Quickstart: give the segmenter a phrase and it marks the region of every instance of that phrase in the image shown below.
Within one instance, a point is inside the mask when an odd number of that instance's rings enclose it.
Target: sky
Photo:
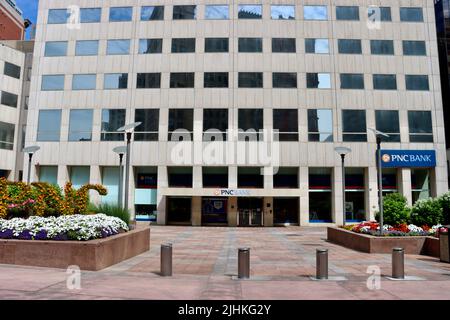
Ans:
[[[34,24],[36,24],[38,7],[38,0],[16,0],[16,2],[18,6],[23,12],[23,16],[25,19],[29,19]],[[27,39],[29,36],[29,29],[27,33]]]

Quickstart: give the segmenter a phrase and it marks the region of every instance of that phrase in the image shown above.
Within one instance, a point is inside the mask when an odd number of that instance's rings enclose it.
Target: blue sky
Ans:
[[[30,20],[35,24],[37,19],[38,4],[38,0],[16,0],[17,5],[21,8],[23,12],[24,18],[28,18]]]

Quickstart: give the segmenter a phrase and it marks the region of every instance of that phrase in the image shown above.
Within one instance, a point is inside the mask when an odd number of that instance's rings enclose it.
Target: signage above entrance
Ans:
[[[395,168],[406,167],[410,168],[421,167],[436,167],[436,155],[435,150],[381,150],[381,162],[383,168]]]
[[[243,189],[218,189],[213,193],[217,196],[250,196],[251,194],[249,190]]]

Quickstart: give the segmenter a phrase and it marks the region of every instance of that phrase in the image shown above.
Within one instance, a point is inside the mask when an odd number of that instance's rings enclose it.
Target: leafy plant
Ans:
[[[448,192],[443,194],[437,199],[439,199],[441,206],[443,210],[443,224],[447,225],[450,224],[450,192]]]
[[[419,225],[424,225],[433,226],[439,224],[443,222],[443,210],[441,205],[441,201],[437,198],[430,198],[426,199],[422,199],[417,201],[414,205],[411,211],[410,219],[412,224]]]
[[[102,213],[108,216],[115,217],[119,218],[127,224],[129,224],[130,218],[130,214],[128,210],[118,206],[119,205],[114,205],[106,203],[103,203],[97,206],[96,206],[92,204],[89,205],[89,210],[90,210],[94,213]]]
[[[397,225],[406,224],[408,221],[410,213],[410,209],[407,204],[407,199],[402,195],[398,193],[392,193],[383,197],[383,218],[385,224],[393,225]],[[376,214],[376,220],[379,221],[379,211]]]

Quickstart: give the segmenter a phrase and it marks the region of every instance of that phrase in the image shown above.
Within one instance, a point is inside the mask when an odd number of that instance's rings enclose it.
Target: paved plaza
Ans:
[[[81,272],[81,289],[67,289],[67,270],[7,265],[0,265],[0,299],[199,299],[425,299],[450,299],[450,264],[441,263],[438,259],[426,256],[406,255],[405,268],[406,275],[414,277],[415,281],[394,281],[387,278],[391,273],[391,256],[387,254],[367,254],[354,251],[326,242],[326,228],[300,227],[254,228],[200,227],[151,226],[151,250],[138,256],[98,272]],[[315,248],[329,248],[329,267],[330,277],[339,277],[345,281],[317,281],[309,278],[315,274]],[[237,247],[251,247],[251,280],[237,280]],[[165,242],[173,242],[173,277],[168,278],[159,276],[160,262],[160,245]],[[382,274],[379,289],[368,290],[367,281],[372,274],[366,272],[379,266]]]

